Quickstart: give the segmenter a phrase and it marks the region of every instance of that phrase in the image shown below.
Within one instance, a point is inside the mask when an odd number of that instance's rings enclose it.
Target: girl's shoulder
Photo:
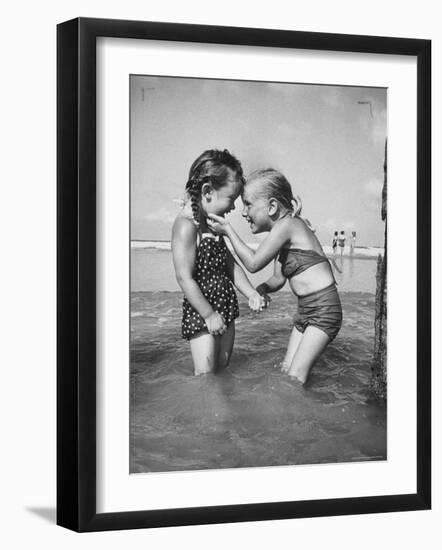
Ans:
[[[280,221],[285,221],[286,226],[288,230],[292,232],[295,237],[308,233],[313,233],[310,224],[305,220],[299,216],[290,216]]]
[[[280,248],[286,247],[290,247],[294,246],[296,239],[299,234],[298,224],[294,217],[289,216],[278,219],[273,226],[270,232],[272,243]]]
[[[289,216],[278,219],[271,229],[271,233],[283,236],[289,238],[296,229],[296,224],[295,220],[292,216]]]
[[[196,227],[198,226],[193,216],[193,212],[191,206],[190,201],[185,201],[187,202],[184,202],[178,214],[175,219],[174,224],[182,224],[186,225],[186,222],[181,221],[184,220]]]
[[[181,239],[179,240],[191,241],[197,239],[198,230],[197,226],[192,218],[191,218],[182,211],[175,219],[172,229],[172,240]]]
[[[292,221],[292,231],[291,235],[290,246],[295,248],[310,249],[317,250],[319,242],[316,237],[313,229],[310,223],[299,216],[291,217]]]
[[[296,232],[301,231],[308,227],[305,221],[298,216],[289,215],[279,219],[275,224],[273,228],[279,231],[284,232]]]

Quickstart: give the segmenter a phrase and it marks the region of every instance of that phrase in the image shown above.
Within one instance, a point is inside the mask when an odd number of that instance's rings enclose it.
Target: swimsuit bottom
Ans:
[[[315,326],[327,334],[331,341],[337,336],[342,324],[342,308],[335,282],[333,284],[321,290],[305,295],[298,297],[298,312],[294,320],[294,325],[302,334],[308,326]]]
[[[239,316],[239,309],[237,297],[231,281],[226,277],[223,281],[219,280],[211,288],[210,286],[202,288],[200,287],[203,294],[212,307],[214,311],[216,311],[223,317],[226,327],[229,327],[232,322]],[[182,334],[183,338],[189,340],[200,332],[207,332],[207,327],[204,319],[193,307],[185,297],[183,303]]]
[[[237,296],[228,274],[227,264],[228,260],[228,250],[223,238],[216,239],[208,236],[203,236],[198,246],[197,258],[195,272],[195,280],[204,296],[214,310],[222,316],[227,327],[239,316]],[[205,321],[185,297],[183,303],[182,332],[183,338],[189,340],[202,331],[208,333]]]

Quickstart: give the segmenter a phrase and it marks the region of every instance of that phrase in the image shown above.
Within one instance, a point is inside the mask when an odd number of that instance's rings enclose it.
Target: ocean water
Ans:
[[[176,281],[173,264],[171,251],[152,248],[132,248],[131,253],[131,292],[146,291],[181,291]],[[368,257],[336,256],[335,261],[342,274],[333,269],[338,285],[339,292],[362,292],[375,293],[376,283],[375,277],[376,273],[376,257]],[[255,274],[247,274],[254,286],[267,279],[274,272],[272,263],[260,272]],[[287,283],[281,292],[290,291]]]
[[[314,367],[307,385],[302,387],[280,371],[279,365],[284,356],[297,303],[294,295],[283,290],[273,295],[271,307],[260,314],[250,313],[244,299],[240,298],[240,317],[237,321],[234,351],[229,367],[213,375],[194,377],[188,342],[181,339],[181,315],[182,293],[177,290],[169,251],[143,250],[132,251],[132,264],[130,378],[130,472],[134,473],[368,461],[387,459],[386,428],[386,403],[374,400],[370,392],[370,376],[373,363],[374,321],[375,260],[342,258],[342,275],[337,276],[344,313],[343,326],[337,338],[326,350]]]

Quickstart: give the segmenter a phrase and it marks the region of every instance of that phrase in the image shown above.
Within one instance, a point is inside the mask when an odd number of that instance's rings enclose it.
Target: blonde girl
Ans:
[[[274,260],[274,272],[272,277],[256,289],[264,296],[280,289],[288,279],[291,290],[298,298],[298,309],[286,354],[281,369],[302,383],[306,382],[312,367],[327,346],[336,336],[342,324],[342,309],[330,263],[324,253],[320,244],[311,227],[301,216],[301,203],[299,197],[295,199],[290,185],[284,175],[273,169],[256,171],[249,177],[244,189],[242,197],[244,208],[242,213],[248,222],[252,233],[269,232],[256,251],[246,245],[227,221],[214,214],[210,214],[212,230],[228,237],[236,253],[248,271],[255,273]]]

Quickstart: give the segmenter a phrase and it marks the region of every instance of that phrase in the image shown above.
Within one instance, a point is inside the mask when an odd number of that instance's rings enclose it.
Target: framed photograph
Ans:
[[[75,531],[92,531],[430,509],[431,503],[431,297],[430,293],[431,227],[431,44],[429,40],[81,18],[58,25],[58,153],[58,243],[57,524]]]

